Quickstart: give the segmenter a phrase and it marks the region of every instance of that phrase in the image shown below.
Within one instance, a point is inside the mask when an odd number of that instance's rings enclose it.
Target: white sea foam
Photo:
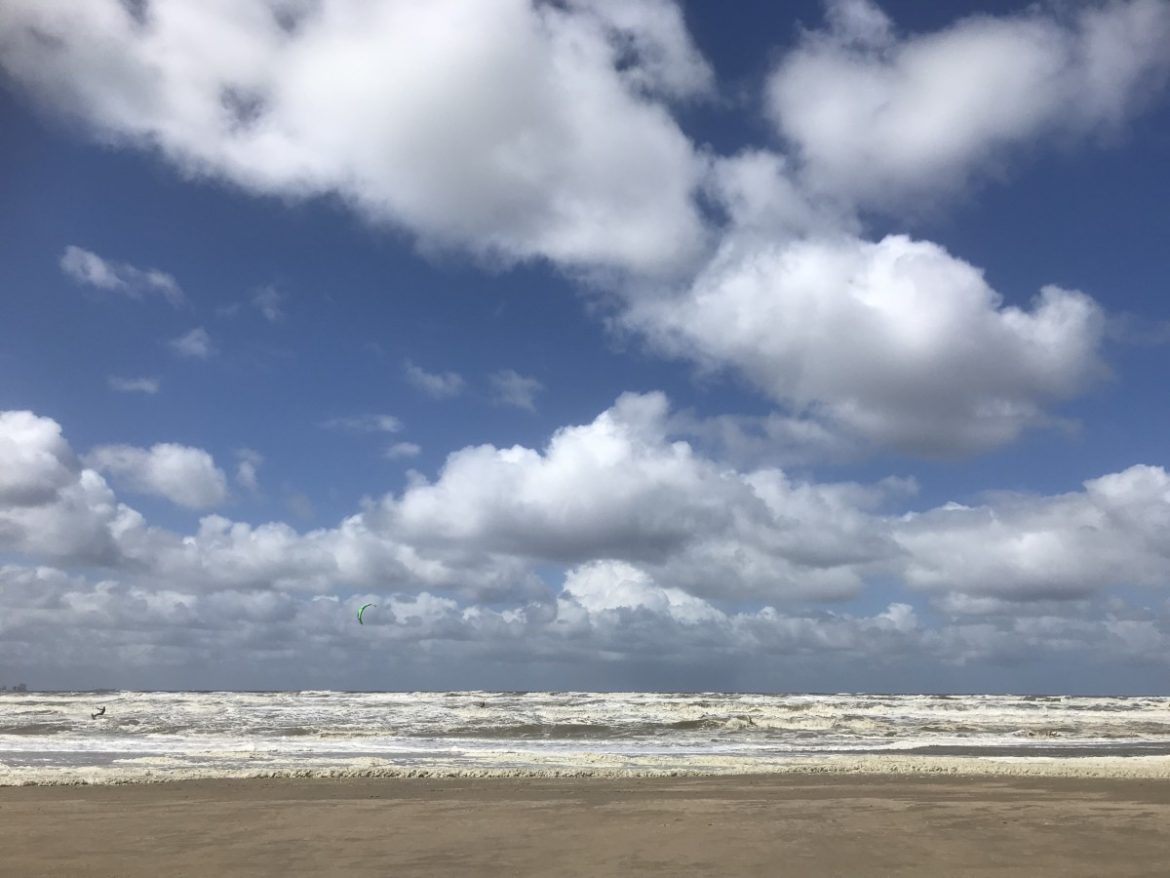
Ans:
[[[1170,699],[1003,696],[678,694],[636,693],[349,693],[314,691],[266,693],[0,693],[0,784],[141,782],[198,777],[421,775],[497,776],[716,774],[803,771],[1170,777]],[[103,717],[90,718],[99,705],[107,708]]]

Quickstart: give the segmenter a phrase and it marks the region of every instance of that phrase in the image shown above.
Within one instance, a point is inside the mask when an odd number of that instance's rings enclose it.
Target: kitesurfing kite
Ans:
[[[357,619],[359,624],[363,624],[363,615],[366,609],[375,605],[371,603],[367,603],[360,607],[357,612]]]

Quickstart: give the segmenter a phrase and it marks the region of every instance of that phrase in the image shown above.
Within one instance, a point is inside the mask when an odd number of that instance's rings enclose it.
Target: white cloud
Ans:
[[[934,456],[979,452],[1010,442],[1027,429],[1057,423],[1051,407],[1083,391],[1100,372],[1101,310],[1086,295],[1048,285],[1028,308],[1006,303],[970,265],[937,245],[896,235],[868,242],[848,195],[884,194],[920,180],[935,190],[968,175],[1004,144],[1031,141],[1068,116],[1092,131],[1118,124],[1157,78],[1166,6],[1150,0],[1111,3],[1062,16],[1040,14],[966,19],[937,34],[900,39],[878,8],[861,0],[831,4],[829,32],[805,34],[771,78],[778,117],[798,149],[791,160],[756,149],[728,158],[701,157],[673,122],[663,101],[709,95],[713,76],[687,35],[678,6],[657,0],[532,5],[518,1],[367,4],[335,0],[296,10],[291,27],[269,8],[157,0],[141,25],[115,0],[97,0],[79,14],[69,3],[19,0],[1,10],[0,61],[16,81],[114,140],[155,146],[187,172],[230,179],[252,191],[299,195],[339,193],[371,220],[407,227],[427,246],[455,246],[501,259],[544,259],[620,294],[616,323],[644,334],[656,348],[712,369],[734,369],[785,408],[769,428],[806,437],[822,432],[829,458],[885,447]],[[457,372],[432,372],[407,362],[406,379],[436,399],[460,394],[465,382]],[[527,408],[534,403],[523,376],[495,378],[497,399]],[[206,332],[175,341],[191,357],[211,354]],[[854,83],[857,75],[879,91],[876,97]],[[818,456],[807,441],[802,459]]]
[[[119,503],[98,472],[80,467],[54,421],[19,412],[4,415],[3,472],[23,475],[0,491],[0,546],[35,557],[99,561],[134,575],[151,575],[185,588],[319,590],[341,585],[388,590],[438,589],[473,599],[531,596],[544,591],[533,570],[544,564],[577,565],[592,595],[637,594],[648,581],[704,601],[837,600],[855,595],[875,576],[929,592],[954,611],[974,612],[976,597],[1022,602],[1080,599],[1118,585],[1170,586],[1170,478],[1161,468],[1141,466],[1087,481],[1083,492],[1047,497],[995,494],[979,507],[953,504],[899,516],[886,511],[913,496],[914,483],[892,479],[870,485],[800,481],[773,467],[735,472],[668,435],[671,420],[664,397],[626,395],[591,423],[559,430],[545,449],[474,447],[454,452],[433,483],[418,477],[401,493],[372,501],[335,527],[301,533],[281,522],[253,525],[208,515],[188,538],[147,527],[139,514]],[[192,507],[223,502],[227,481],[205,452],[180,446],[109,446],[95,449],[84,460],[129,489],[158,494]]]
[[[118,0],[12,0],[0,5],[0,65],[9,78],[109,141],[156,150],[184,172],[279,196],[338,195],[372,222],[407,229],[425,247],[457,246],[493,260],[548,260],[563,269],[619,269],[589,276],[622,295],[616,319],[663,350],[714,370],[733,368],[785,409],[767,416],[703,419],[671,413],[661,394],[626,395],[592,421],[559,429],[543,448],[480,446],[455,451],[431,481],[416,473],[402,492],[371,500],[335,526],[300,531],[284,522],[248,523],[208,514],[190,535],[149,526],[105,481],[201,509],[226,500],[227,478],[205,451],[178,445],[100,447],[78,462],[55,421],[26,412],[0,412],[0,552],[87,571],[0,567],[0,664],[39,644],[47,661],[63,651],[137,646],[136,661],[158,660],[168,639],[201,638],[195,653],[245,655],[286,639],[353,656],[333,614],[342,590],[368,589],[381,608],[369,630],[381,646],[442,639],[453,655],[598,656],[912,655],[962,661],[1084,649],[1165,662],[1170,616],[1118,604],[1089,618],[1115,585],[1164,590],[1170,582],[1170,478],[1161,467],[1134,466],[1059,496],[1000,494],[898,516],[915,489],[909,480],[829,484],[798,478],[777,465],[851,457],[876,446],[938,456],[997,448],[1029,428],[1054,423],[1051,406],[1084,390],[1099,373],[1103,312],[1086,294],[1049,285],[1025,308],[991,288],[978,269],[936,245],[897,234],[866,241],[860,212],[954,189],[1036,142],[1113,131],[1166,76],[1170,6],[1157,0],[1129,0],[965,20],[935,34],[902,37],[872,2],[841,0],[828,6],[829,31],[804,35],[770,78],[770,112],[795,151],[789,158],[757,150],[722,159],[701,156],[668,115],[665,102],[709,96],[713,77],[686,32],[679,7],[668,2],[471,0],[414,4],[335,0],[287,5],[154,0],[138,22]],[[80,283],[126,295],[184,301],[175,279],[68,247],[60,267]],[[849,599],[874,582],[916,590],[948,619],[932,630],[901,600],[870,616],[796,610],[797,602]],[[463,376],[405,364],[406,380],[436,398],[463,392]],[[506,370],[489,378],[498,400],[532,409],[536,380]],[[327,421],[330,427],[391,435],[402,427],[394,416],[373,414]],[[209,357],[212,340],[201,326],[171,343],[184,356]],[[239,451],[234,481],[256,491],[260,454]],[[269,321],[281,318],[280,294],[268,287],[251,300]],[[47,607],[55,610],[52,642],[29,633]],[[153,393],[148,379],[108,379],[115,389]],[[285,488],[293,512],[312,518],[308,497]],[[385,452],[392,459],[418,455],[418,445],[399,441]],[[549,575],[567,565],[559,595]]]
[[[58,424],[49,418],[40,417],[30,411],[1,411],[0,416],[0,503],[13,506],[38,505],[49,500],[73,480],[77,464]]]
[[[0,62],[9,77],[48,104],[89,126],[96,137],[158,150],[186,173],[229,180],[253,192],[303,197],[335,193],[372,220],[406,227],[426,244],[455,245],[503,259],[550,259],[568,266],[669,270],[686,262],[702,238],[702,223],[690,196],[704,164],[659,101],[701,94],[710,88],[711,72],[696,50],[673,3],[646,0],[629,9],[618,3],[532,4],[523,0],[449,0],[419,4],[327,0],[312,4],[249,4],[153,0],[140,23],[120,0],[93,0],[81,7],[67,0],[12,0],[0,6]]]
[[[862,456],[861,444],[814,420],[773,413],[762,416],[724,415],[700,418],[689,412],[679,412],[671,418],[671,432],[693,440],[700,446],[710,450],[710,456],[745,470],[767,466],[804,466],[814,463],[842,463]]]
[[[883,487],[803,484],[770,469],[741,474],[728,471],[667,436],[668,412],[664,397],[628,395],[591,423],[558,431],[543,453],[530,449],[467,448],[451,455],[435,483],[418,477],[401,493],[370,502],[335,528],[300,533],[280,522],[252,526],[216,516],[204,517],[198,532],[188,538],[146,527],[140,515],[118,503],[99,472],[60,462],[71,454],[53,421],[39,419],[36,435],[17,432],[11,455],[27,457],[41,447],[59,473],[21,491],[39,506],[3,510],[0,541],[10,548],[55,557],[95,557],[190,588],[245,588],[320,589],[344,582],[357,587],[442,589],[472,597],[531,595],[544,592],[532,565],[610,560],[634,564],[672,586],[700,595],[835,598],[854,593],[862,583],[861,569],[890,552],[880,521],[863,512],[890,492]],[[95,448],[84,460],[127,488],[162,495],[192,507],[223,501],[227,481],[206,452],[179,446]]]
[[[85,462],[95,470],[109,474],[116,482],[129,490],[163,497],[179,505],[195,509],[205,508],[221,504],[227,497],[226,476],[215,464],[212,456],[203,450],[170,443],[161,443],[146,449],[123,445],[98,446],[85,456]]]
[[[934,33],[899,37],[881,9],[867,0],[834,0],[828,3],[829,30],[806,33],[797,47],[783,58],[768,82],[768,110],[780,133],[795,147],[813,188],[885,210],[910,198],[935,198],[989,169],[1010,150],[1021,151],[1038,141],[1114,131],[1163,84],[1170,69],[1170,6],[1162,0],[1116,0],[1066,9],[1037,7],[1007,17],[971,16]]]
[[[628,396],[591,423],[558,431],[545,450],[473,448],[452,455],[436,483],[416,482],[398,496],[388,495],[333,527],[301,532],[281,522],[253,525],[210,514],[187,536],[152,527],[117,499],[100,474],[79,464],[52,420],[21,411],[0,414],[0,472],[24,477],[0,490],[0,550],[22,560],[0,567],[0,662],[40,654],[50,667],[87,667],[133,647],[133,662],[188,661],[203,656],[260,658],[281,642],[313,643],[316,651],[357,649],[344,631],[351,609],[337,604],[338,591],[359,589],[381,609],[370,625],[382,658],[423,640],[443,642],[443,656],[596,661],[600,656],[698,662],[731,657],[847,657],[861,661],[971,662],[1076,655],[1090,649],[1100,660],[1162,662],[1170,636],[1170,602],[1159,612],[1110,595],[1113,586],[1170,586],[1170,478],[1162,468],[1139,466],[1088,481],[1080,492],[1048,497],[993,495],[978,507],[952,503],[917,514],[892,515],[883,510],[911,494],[913,485],[800,482],[772,468],[737,473],[702,457],[664,432],[671,420],[660,395]],[[875,615],[800,610],[791,600],[832,599],[853,595],[870,575],[925,591],[945,617],[928,626],[908,603],[895,600]],[[142,477],[144,449],[96,450],[92,461]],[[538,566],[573,558],[556,595],[533,572]],[[54,618],[52,649],[43,634],[46,613]],[[77,626],[91,633],[86,639],[67,636]]]
[[[454,397],[461,393],[465,385],[464,379],[458,373],[451,371],[439,373],[429,372],[408,360],[404,365],[404,373],[408,382],[424,393],[437,399]]]
[[[186,358],[201,359],[207,359],[215,353],[215,349],[212,344],[210,336],[204,328],[198,327],[185,334],[170,341],[169,344],[172,350],[178,355]]]
[[[26,411],[0,411],[0,551],[14,551],[41,558],[116,564],[124,561],[137,547],[143,523],[138,514],[118,502],[101,475],[83,468],[54,420]]]
[[[148,295],[160,295],[173,306],[178,307],[185,302],[184,294],[175,279],[170,275],[155,269],[143,270],[128,264],[110,262],[91,252],[70,244],[65,250],[59,264],[63,271],[77,282],[104,290],[117,292],[134,299],[141,299]]]
[[[108,376],[108,383],[110,388],[119,392],[131,393],[135,392],[153,395],[159,391],[160,383],[159,379],[143,377],[139,378],[126,378],[114,376]]]
[[[1082,597],[1112,585],[1139,585],[1165,587],[1170,585],[1170,476],[1160,467],[1140,465],[1085,482],[1084,491],[1054,496],[995,494],[985,504],[974,507],[952,504],[901,520],[894,528],[894,537],[905,553],[904,578],[910,586],[931,590],[1019,600]]]
[[[421,448],[418,444],[409,442],[397,442],[386,449],[384,456],[388,459],[394,460],[417,457],[421,452]]]
[[[252,449],[243,448],[236,451],[237,462],[236,479],[237,483],[252,493],[258,492],[259,488],[257,471],[264,459],[260,453]]]
[[[252,298],[253,305],[257,308],[268,322],[274,323],[283,320],[285,315],[282,306],[283,297],[274,286],[269,285],[262,288],[255,293]]]
[[[659,614],[668,615],[681,622],[701,622],[719,618],[721,614],[708,603],[676,588],[660,588],[646,572],[623,562],[598,561],[585,564],[566,573],[563,589],[564,596],[575,601],[591,613],[625,609],[644,609]]]
[[[1088,295],[1051,286],[1045,287],[1028,309],[1007,305],[977,269],[934,244],[895,235],[873,243],[848,235],[772,239],[749,228],[730,231],[716,256],[683,295],[633,297],[621,319],[647,336],[660,350],[694,359],[710,368],[735,367],[760,389],[798,415],[864,442],[934,457],[984,451],[1012,441],[1026,428],[1053,423],[1044,407],[1080,393],[1105,371],[1097,355],[1105,322],[1100,308]]]
[[[542,383],[534,378],[521,375],[513,370],[505,369],[493,373],[489,379],[494,401],[498,404],[516,407],[535,412],[535,397],[544,387]]]
[[[1097,661],[1146,662],[1163,667],[1170,640],[1170,613],[1120,605],[1096,618],[1084,615],[1101,607],[1071,613],[950,619],[928,626],[909,605],[897,601],[872,614],[782,612],[773,607],[731,612],[664,587],[635,571],[596,565],[570,572],[560,598],[495,607],[468,605],[429,592],[357,595],[343,602],[332,595],[246,590],[202,591],[173,586],[149,588],[115,579],[91,580],[52,567],[0,565],[0,662],[7,667],[35,669],[41,677],[67,683],[90,669],[122,679],[150,670],[174,676],[195,665],[195,676],[181,681],[192,686],[214,666],[227,666],[238,684],[240,668],[266,670],[268,686],[296,684],[308,668],[298,663],[301,648],[344,671],[325,685],[343,686],[355,674],[393,662],[403,674],[422,643],[442,646],[427,655],[428,666],[449,673],[449,681],[467,680],[467,667],[507,662],[508,679],[532,685],[540,678],[523,677],[524,671],[561,661],[598,669],[596,680],[612,679],[612,660],[657,662],[675,667],[730,667],[729,680],[751,667],[761,670],[758,680],[789,680],[803,662],[840,672],[842,661],[857,661],[872,669],[904,663],[919,667],[987,661],[1068,661],[1090,653]],[[353,637],[353,605],[375,599],[360,638]]]
[[[434,482],[418,477],[402,492],[373,501],[335,527],[302,533],[279,521],[256,526],[211,515],[187,538],[148,526],[138,513],[118,501],[96,468],[127,487],[196,508],[224,501],[227,481],[206,452],[181,446],[97,447],[80,466],[54,421],[21,411],[0,415],[0,549],[52,560],[106,564],[130,576],[152,576],[188,589],[328,590],[338,585],[394,591],[441,590],[473,599],[529,598],[545,590],[533,571],[543,564],[577,565],[595,601],[611,594],[638,595],[647,582],[707,601],[837,600],[857,594],[874,576],[925,591],[961,615],[996,610],[981,599],[1020,602],[1079,600],[1116,586],[1170,587],[1170,477],[1159,467],[1139,466],[1085,482],[1084,491],[1048,497],[998,494],[975,506],[952,503],[917,513],[893,514],[915,492],[913,483],[892,479],[874,484],[804,482],[771,467],[736,472],[670,436],[671,417],[662,395],[626,395],[591,423],[558,430],[545,449],[472,447],[451,454]],[[258,460],[248,451],[240,463]]]
[[[608,38],[637,62],[620,65],[623,79],[638,90],[650,94],[660,92],[676,98],[700,98],[710,95],[714,87],[714,73],[691,40],[680,8],[670,0],[570,0],[569,6],[582,15],[595,16],[606,30]]]
[[[685,444],[663,445],[661,431],[667,403],[661,395],[638,396],[630,394],[589,425],[568,427],[556,432],[544,453],[528,448],[467,447],[450,455],[435,483],[415,483],[386,510],[403,532],[424,539],[507,548],[522,554],[566,561],[591,557],[660,554],[698,530],[716,528],[727,518],[726,506],[718,497],[726,491],[717,470],[694,458]]]
[[[881,535],[881,524],[852,509],[858,504],[870,505],[887,492],[846,485],[804,485],[772,469],[738,475],[695,453],[689,445],[668,437],[668,405],[661,394],[627,394],[590,424],[559,429],[543,452],[525,448],[472,447],[450,454],[436,482],[417,481],[398,498],[385,498],[376,518],[372,511],[365,516],[415,547],[438,546],[551,562],[574,563],[603,559],[635,563],[652,575],[695,594],[716,596],[839,598],[856,592],[861,586],[860,566],[878,560],[893,550]]]
[[[385,414],[364,414],[362,415],[333,418],[324,422],[323,426],[328,429],[341,430],[362,433],[393,433],[401,431],[402,425],[400,419],[394,416]]]

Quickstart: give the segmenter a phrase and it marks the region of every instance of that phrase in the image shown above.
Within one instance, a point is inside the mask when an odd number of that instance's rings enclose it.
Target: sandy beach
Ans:
[[[4,876],[205,876],[332,875],[359,876],[620,876],[624,875],[771,876],[1163,876],[1170,872],[1170,784],[1165,781],[1052,778],[978,778],[820,777],[792,775],[723,778],[219,780],[139,785],[0,788],[0,845]]]

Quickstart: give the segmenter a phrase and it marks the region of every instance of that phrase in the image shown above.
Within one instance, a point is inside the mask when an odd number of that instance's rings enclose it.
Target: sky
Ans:
[[[0,684],[45,688],[518,689],[1164,693],[1170,669],[1170,411],[1164,403],[1170,339],[1170,0],[1091,2],[744,2],[734,7],[697,0],[205,0],[8,0],[0,6]]]

